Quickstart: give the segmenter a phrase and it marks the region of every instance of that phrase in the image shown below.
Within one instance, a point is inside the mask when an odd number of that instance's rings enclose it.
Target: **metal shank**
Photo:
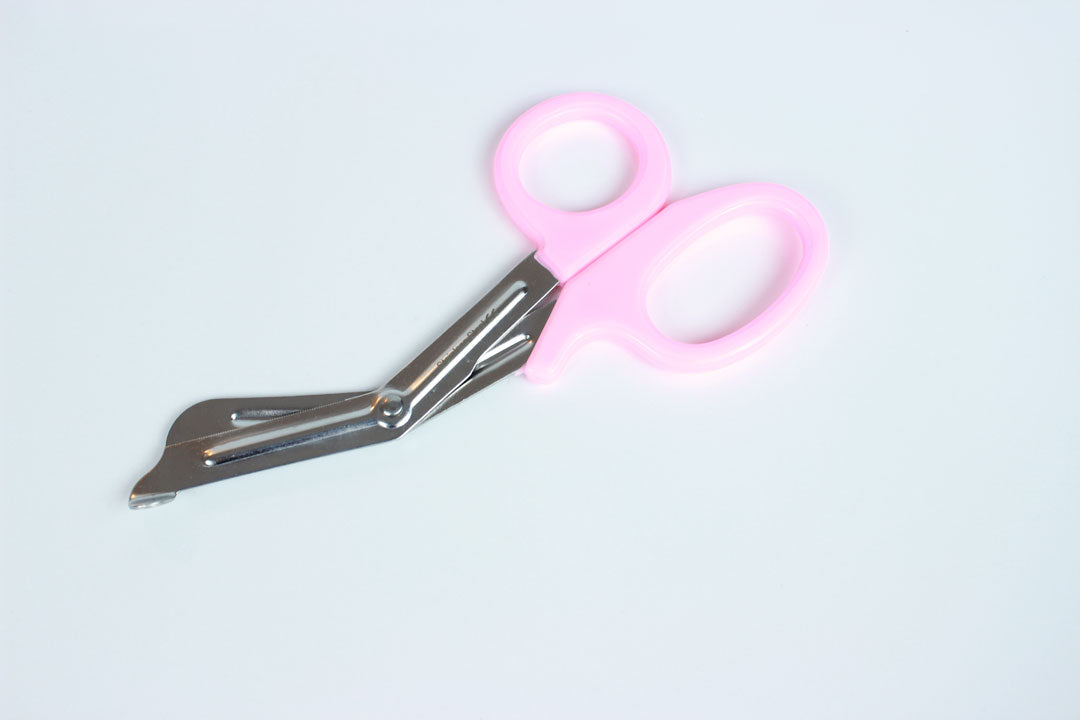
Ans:
[[[214,400],[194,405],[174,422],[162,460],[134,486],[128,503],[133,508],[148,507],[170,501],[178,491],[244,474],[401,437],[418,424],[521,367],[527,359],[557,297],[558,280],[531,255],[515,267],[476,304],[386,384],[377,391],[245,400]],[[254,424],[236,427],[245,420]]]

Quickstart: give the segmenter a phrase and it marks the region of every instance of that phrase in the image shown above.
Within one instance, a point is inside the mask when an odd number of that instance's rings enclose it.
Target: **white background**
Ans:
[[[1076,282],[1080,250],[1080,13],[1073,2],[584,2],[310,3],[6,2],[0,4],[3,354],[0,521],[0,714],[5,717],[712,718],[1076,718],[1080,713],[1080,294]],[[820,207],[832,234],[831,263],[807,309],[779,339],[735,367],[702,377],[673,377],[606,347],[589,347],[550,388],[511,378],[398,442],[191,490],[160,510],[128,511],[129,486],[156,460],[172,417],[206,396],[334,391],[377,385],[529,250],[495,202],[488,167],[506,124],[539,99],[579,89],[626,97],[658,123],[673,153],[675,198],[734,182],[767,180],[793,186]],[[699,333],[703,306],[728,314],[727,280],[769,274],[739,242],[731,266],[713,254],[678,269],[655,306],[676,332]],[[540,191],[582,203],[572,189],[616,172],[600,161],[560,184],[536,169]]]

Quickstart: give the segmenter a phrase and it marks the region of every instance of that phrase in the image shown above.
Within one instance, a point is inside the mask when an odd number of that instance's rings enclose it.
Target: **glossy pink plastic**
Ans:
[[[510,219],[538,246],[537,258],[561,281],[567,280],[658,211],[668,199],[671,182],[670,156],[660,132],[641,111],[619,99],[595,93],[575,93],[555,97],[539,103],[519,117],[505,133],[497,149],[494,164],[495,189]],[[624,137],[634,152],[636,163],[635,176],[624,193],[606,206],[586,211],[572,212],[548,206],[532,197],[521,182],[521,160],[528,146],[546,132],[561,124],[591,120],[606,124]]]
[[[564,285],[553,312],[523,372],[531,381],[550,382],[559,375],[572,353],[590,340],[606,340],[621,345],[657,367],[678,371],[704,371],[722,367],[747,355],[780,331],[807,300],[824,269],[827,253],[827,235],[822,219],[814,207],[799,194],[783,186],[761,183],[736,185],[709,191],[671,204]],[[685,247],[722,224],[746,215],[768,215],[791,225],[801,244],[801,260],[789,284],[767,308],[744,326],[718,339],[701,343],[680,342],[665,335],[654,325],[647,311],[647,294],[654,280]]]
[[[713,190],[673,203],[658,213],[670,188],[670,160],[661,136],[646,116],[621,100],[598,94],[582,93],[551,98],[528,111],[509,128],[495,155],[495,184],[499,197],[512,219],[538,247],[537,257],[563,284],[561,295],[523,371],[530,380],[547,383],[557,378],[574,352],[589,341],[606,340],[625,347],[653,365],[675,371],[704,371],[719,368],[746,356],[780,331],[805,303],[824,270],[828,249],[827,232],[820,214],[805,198],[787,187],[766,183],[741,184]],[[657,277],[682,250],[720,225],[747,215],[769,216],[788,224],[800,240],[801,260],[789,284],[763,312],[740,328],[718,339],[701,343],[680,342],[665,335],[654,325],[647,311],[648,290]],[[634,150],[637,161],[636,177],[623,195],[602,208],[578,213],[549,208],[529,195],[520,180],[520,160],[528,144],[555,125],[582,120],[603,121],[624,135]]]

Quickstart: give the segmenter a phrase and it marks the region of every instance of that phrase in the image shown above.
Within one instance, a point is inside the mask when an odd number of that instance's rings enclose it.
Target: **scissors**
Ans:
[[[529,109],[506,130],[494,158],[494,185],[505,212],[536,248],[420,354],[377,390],[301,396],[212,399],[195,404],[174,420],[160,461],[133,486],[128,507],[146,509],[175,499],[177,492],[260,470],[395,439],[503,377],[521,371],[530,380],[544,383],[556,380],[575,351],[591,341],[604,340],[620,345],[653,365],[673,371],[696,372],[719,368],[746,356],[776,334],[805,303],[823,272],[829,247],[823,218],[807,200],[791,189],[770,183],[739,184],[712,190],[666,205],[671,183],[671,161],[661,133],[641,111],[617,98],[595,93],[576,93],[553,97]],[[647,290],[663,269],[685,248],[713,229],[745,215],[768,216],[786,223],[800,240],[801,259],[787,286],[759,315],[724,337],[701,343],[680,342],[665,335],[651,321],[646,306]],[[524,151],[539,137],[559,125],[581,121],[602,122],[626,138],[636,158],[636,173],[624,194],[604,206],[581,212],[564,211],[542,204],[525,189],[520,172]]]

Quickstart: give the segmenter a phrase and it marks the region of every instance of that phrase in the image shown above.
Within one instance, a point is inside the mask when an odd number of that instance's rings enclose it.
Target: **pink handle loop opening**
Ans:
[[[670,191],[671,177],[670,157],[660,132],[642,112],[622,100],[597,93],[575,93],[555,97],[538,104],[519,117],[505,133],[497,149],[494,162],[495,188],[501,203],[512,220],[538,248],[537,257],[560,281],[566,281],[656,213],[664,204]],[[632,148],[636,161],[635,176],[624,193],[608,204],[592,210],[573,212],[551,207],[535,199],[525,188],[521,178],[521,161],[528,146],[543,134],[557,126],[578,121],[601,122],[621,134]]]
[[[573,352],[592,340],[606,340],[618,344],[659,368],[685,372],[704,371],[723,367],[749,354],[780,331],[805,303],[824,270],[828,249],[827,231],[819,213],[805,198],[789,188],[765,182],[719,188],[673,203],[564,284],[561,295],[523,371],[530,380],[546,383],[558,378]],[[765,310],[740,328],[717,339],[701,343],[680,342],[665,335],[653,324],[646,307],[649,287],[668,264],[686,247],[720,225],[746,215],[769,215],[790,225],[799,238],[802,258],[789,284]]]

